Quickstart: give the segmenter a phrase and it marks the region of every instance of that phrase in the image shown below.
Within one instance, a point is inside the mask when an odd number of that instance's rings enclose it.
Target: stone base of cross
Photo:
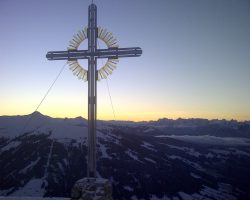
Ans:
[[[71,197],[72,199],[85,200],[94,200],[92,199],[99,200],[113,200],[112,195],[112,186],[110,182],[106,179],[100,178],[84,178],[82,179],[77,181],[73,187],[71,193]]]

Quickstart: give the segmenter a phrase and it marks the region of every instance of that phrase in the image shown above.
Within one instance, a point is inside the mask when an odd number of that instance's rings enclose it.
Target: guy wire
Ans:
[[[114,120],[116,120],[116,117],[114,108],[112,99],[110,91],[108,82],[108,78],[106,78],[106,84],[109,95],[109,97],[112,109]],[[98,48],[100,49],[99,41],[97,39]],[[103,61],[101,58],[102,63],[102,67],[104,65]]]
[[[42,104],[49,93],[56,82],[63,71],[67,63],[65,63],[60,70],[58,74],[52,83],[47,91],[38,105],[33,113],[31,113],[21,132],[21,134],[23,133],[31,121],[33,117],[33,115],[39,108]]]

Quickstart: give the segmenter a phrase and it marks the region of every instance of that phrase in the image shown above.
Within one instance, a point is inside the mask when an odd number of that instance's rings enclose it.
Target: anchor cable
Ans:
[[[106,83],[109,95],[111,105],[113,113],[114,119],[115,121],[116,119],[116,117],[114,108],[112,98],[110,92],[108,81],[108,79],[106,79]]]
[[[106,84],[109,95],[109,97],[112,109],[114,120],[116,120],[115,109],[114,108],[112,99],[109,87],[108,80],[107,78],[106,80]],[[97,43],[99,50],[100,48],[99,41],[97,39]],[[102,67],[104,65],[103,61],[101,58],[102,63]]]
[[[39,104],[34,112],[36,112],[39,108],[49,93],[56,82],[63,71],[67,63],[65,63],[59,72],[59,73],[55,79],[52,83],[48,90],[47,91]]]
[[[34,113],[37,111],[44,101],[45,99],[48,95],[54,85],[63,71],[67,63],[65,63],[60,70],[58,74],[54,80],[45,94],[40,102],[36,108],[34,112],[32,112],[24,126],[21,132],[21,134],[23,133],[31,121]]]

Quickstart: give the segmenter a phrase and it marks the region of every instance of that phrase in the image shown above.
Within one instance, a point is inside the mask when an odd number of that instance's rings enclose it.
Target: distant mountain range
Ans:
[[[97,153],[98,161],[97,165],[98,176],[109,179],[113,186],[113,195],[115,199],[220,199],[224,200],[239,199],[250,199],[250,121],[238,122],[234,120],[180,119],[160,119],[156,121],[142,122],[120,121],[98,121],[97,144]],[[73,184],[79,179],[86,176],[87,130],[87,120],[80,117],[74,118],[52,118],[37,112],[30,115],[20,116],[0,116],[0,196],[55,196],[68,197]]]

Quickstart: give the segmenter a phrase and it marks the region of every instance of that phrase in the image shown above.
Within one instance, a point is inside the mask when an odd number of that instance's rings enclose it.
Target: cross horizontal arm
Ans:
[[[102,49],[98,49],[96,53],[96,57],[99,58],[110,58],[117,59],[123,57],[137,57],[141,56],[142,52],[142,49],[139,47],[131,47],[129,48],[116,48]]]
[[[53,51],[49,52],[46,54],[46,58],[49,60],[70,60],[83,59],[87,59],[91,56],[95,56],[97,58],[109,58],[116,59],[122,57],[136,57],[141,56],[142,52],[141,48],[139,47],[133,47],[129,48],[114,48],[102,49],[98,49],[94,52],[90,52],[87,50],[79,50],[59,51]]]
[[[88,59],[91,53],[87,50],[71,50],[67,51],[51,51],[46,54],[46,58],[49,60],[66,60],[83,59]]]

